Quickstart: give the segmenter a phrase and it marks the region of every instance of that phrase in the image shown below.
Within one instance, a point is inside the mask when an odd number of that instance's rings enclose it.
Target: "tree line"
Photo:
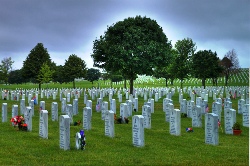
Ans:
[[[75,89],[75,78],[84,78],[91,82],[97,80],[101,77],[105,80],[109,79],[113,82],[124,80],[129,80],[130,90],[131,94],[133,91],[133,82],[137,77],[137,75],[144,74],[166,79],[166,86],[168,86],[167,82],[171,79],[171,85],[175,79],[179,79],[182,87],[185,80],[191,77],[197,78],[202,80],[202,86],[205,86],[206,79],[213,79],[213,85],[217,85],[217,78],[224,76],[226,81],[224,85],[227,85],[231,74],[237,72],[240,67],[236,51],[233,49],[227,52],[221,60],[216,53],[210,50],[200,50],[196,52],[196,43],[190,38],[185,38],[176,42],[174,46],[172,44],[156,21],[146,17],[137,16],[127,18],[108,27],[104,34],[93,41],[93,52],[91,56],[94,62],[94,66],[100,69],[93,68],[88,69],[84,60],[74,54],[70,55],[65,61],[65,64],[57,66],[51,59],[47,50],[42,43],[38,43],[30,52],[27,57],[23,62],[22,68],[18,70],[12,70],[13,61],[9,58],[5,58],[1,61],[0,68],[0,81],[11,84],[19,84],[29,82],[38,84],[40,90],[41,84],[48,83],[51,81],[55,82],[64,83],[72,82]],[[100,70],[106,71],[101,76]]]

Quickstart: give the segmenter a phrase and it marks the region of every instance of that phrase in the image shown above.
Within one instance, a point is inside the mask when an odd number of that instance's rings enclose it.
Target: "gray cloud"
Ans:
[[[218,1],[214,0],[206,1],[195,0],[191,1],[181,0],[176,1],[168,0],[158,0],[154,1],[146,0],[106,0],[108,1],[100,0],[91,1],[83,0],[45,0],[41,1],[37,0],[0,0],[0,59],[11,56],[15,61],[16,68],[20,68],[30,51],[38,42],[42,42],[51,54],[51,58],[61,65],[70,54],[76,54],[88,62],[88,67],[92,67],[90,55],[92,50],[92,44],[96,37],[103,35],[108,25],[111,25],[128,17],[133,17],[137,15],[146,16],[156,20],[173,43],[186,37],[192,38],[196,43],[198,48],[205,49],[210,49],[218,52],[221,58],[228,51],[234,48],[237,51],[241,67],[249,67],[249,62],[248,57],[250,54],[250,13],[250,4],[248,0],[224,0]],[[59,57],[64,60],[59,61]]]

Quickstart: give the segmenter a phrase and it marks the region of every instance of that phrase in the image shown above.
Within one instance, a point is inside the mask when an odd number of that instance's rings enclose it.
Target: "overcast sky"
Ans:
[[[42,43],[49,53],[52,60],[58,65],[64,65],[65,61],[71,54],[75,54],[86,62],[88,68],[93,68],[93,61],[90,56],[92,52],[93,41],[105,32],[109,26],[128,17],[134,17],[137,15],[145,16],[155,20],[163,29],[165,34],[171,42],[173,46],[177,40],[181,40],[188,37],[192,39],[196,44],[197,50],[209,50],[216,51],[221,60],[228,51],[235,49],[239,59],[240,66],[244,68],[250,67],[250,0],[211,0],[207,1],[197,0],[0,0],[0,61],[7,57],[11,57],[15,61],[13,65],[13,69],[20,69],[24,61],[30,52],[38,43]]]

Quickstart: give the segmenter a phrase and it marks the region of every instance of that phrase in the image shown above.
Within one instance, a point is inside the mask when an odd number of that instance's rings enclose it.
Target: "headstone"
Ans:
[[[195,102],[190,100],[187,102],[187,117],[192,118],[192,112],[194,106],[195,108]]]
[[[150,106],[146,105],[143,105],[142,108],[142,115],[144,118],[144,123],[143,121],[144,125],[143,124],[144,128],[152,129],[151,128],[151,111]]]
[[[24,114],[25,123],[27,124],[27,131],[32,131],[32,108],[30,107],[26,107]]]
[[[124,117],[125,118],[128,118],[128,113],[127,104],[125,103],[121,103],[120,106],[120,116],[122,119],[122,123],[126,122],[125,121]]]
[[[84,94],[84,104],[86,104],[88,99],[88,95],[86,94]]]
[[[243,99],[239,99],[238,102],[238,114],[242,114],[244,105],[245,105],[245,100]]]
[[[60,118],[59,124],[60,134],[59,139],[60,137],[59,145],[61,149],[65,150],[69,150],[70,148],[70,117],[67,115],[61,115]]]
[[[70,102],[70,93],[67,93],[67,102]]]
[[[41,110],[40,112],[40,116],[39,131],[39,136],[43,138],[48,139],[48,111],[46,110]]]
[[[113,98],[110,102],[110,108],[114,113],[115,115],[116,113],[116,100],[114,99]]]
[[[78,113],[78,99],[73,99],[73,115],[77,115]]]
[[[91,100],[87,100],[86,107],[90,107],[91,109],[91,117],[92,115],[92,101]]]
[[[106,111],[105,114],[105,136],[109,136],[109,137],[113,138],[115,134],[114,127],[114,112],[110,110],[111,111]]]
[[[58,103],[56,102],[52,102],[52,104],[51,108],[52,106],[51,111],[52,121],[58,121]]]
[[[233,130],[232,128],[234,124],[236,121],[236,110],[232,109],[227,109],[225,110],[224,111],[224,117],[225,129],[225,133],[228,134],[233,134]]]
[[[101,112],[102,102],[102,98],[98,98],[97,101],[96,108],[96,112]]]
[[[207,113],[209,114],[205,114],[205,143],[207,144],[218,145],[219,143],[218,125],[218,115],[213,113]]]
[[[2,122],[7,122],[7,103],[2,103]]]
[[[155,93],[155,101],[158,102],[159,96],[159,94],[157,93]]]
[[[66,113],[66,98],[62,98],[61,105],[61,113],[64,114]]]
[[[83,110],[83,128],[86,130],[90,130],[91,128],[91,112],[92,112],[90,107],[84,107]]]
[[[212,105],[212,113],[216,114],[216,116],[217,114],[220,122],[221,120],[221,109],[220,111],[221,104],[218,102],[213,102]]]
[[[165,114],[165,120],[166,122],[170,122],[170,112],[174,110],[174,105],[172,103],[168,103],[165,108],[166,109]]]
[[[197,106],[193,107],[192,114],[192,127],[202,127],[202,120],[201,107],[196,105]]]
[[[26,110],[25,103],[25,99],[21,99],[20,102],[20,113],[23,114],[24,114],[25,110]]]
[[[101,111],[101,119],[104,120],[105,120],[106,113],[108,110],[108,102],[104,101],[102,102]]]
[[[181,103],[180,104],[180,109],[181,113],[187,114],[187,103],[186,99],[182,99]]]
[[[133,110],[136,112],[138,112],[138,98],[134,98],[133,106]]]
[[[32,111],[32,116],[34,116],[34,100],[29,100],[29,106],[31,107]]]
[[[66,116],[67,114],[70,118],[70,122],[72,125],[73,121],[73,109],[72,104],[67,104],[66,107]]]
[[[243,126],[248,127],[249,127],[249,104],[245,104],[243,108],[242,116],[243,120]]]
[[[128,113],[128,117],[131,116],[132,116],[132,101],[130,100],[126,100],[127,108]]]
[[[40,101],[40,111],[43,110],[45,110],[45,101]]]
[[[12,117],[19,115],[18,114],[18,105],[12,105]]]
[[[180,114],[180,110],[178,109],[174,109],[170,110],[170,130],[169,130],[171,135],[174,135],[179,136],[181,133],[181,123]]]
[[[139,147],[143,147],[145,145],[144,134],[144,128],[143,124],[144,120],[142,119],[144,119],[142,115],[134,115],[132,118],[132,141],[134,146]]]
[[[149,102],[151,102],[151,106],[150,104],[151,109],[151,113],[154,113],[154,99],[149,99]]]
[[[122,102],[122,94],[119,94],[119,102]]]

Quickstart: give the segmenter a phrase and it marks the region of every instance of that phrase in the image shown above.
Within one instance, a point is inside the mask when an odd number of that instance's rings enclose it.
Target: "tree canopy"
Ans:
[[[91,82],[93,85],[93,82],[99,80],[100,76],[101,78],[101,74],[99,70],[100,69],[91,68],[87,70],[86,79],[87,80]]]
[[[73,54],[69,56],[68,60],[65,60],[64,69],[64,78],[65,82],[73,82],[73,88],[75,88],[75,78],[79,78],[87,76],[86,75],[87,70],[85,61],[81,59],[81,58],[74,54]]]
[[[0,74],[1,78],[0,76],[0,82],[1,80],[5,82],[6,85],[8,82],[9,74],[12,68],[12,63],[13,65],[14,61],[13,62],[10,56],[9,58],[5,58],[1,61],[0,68]]]
[[[51,70],[47,63],[44,63],[41,68],[39,72],[37,77],[37,81],[42,84],[45,83],[49,83],[52,79],[52,75],[53,77],[54,70]]]
[[[43,64],[46,63],[52,68],[56,67],[55,66],[55,63],[52,62],[49,54],[46,48],[45,49],[42,43],[38,43],[30,52],[25,61],[23,61],[23,68],[22,66],[23,76],[24,78],[29,80],[34,83],[38,83],[39,85],[39,89],[41,88],[41,84],[38,79],[38,74]]]
[[[90,56],[93,58],[95,67],[99,67],[104,69],[108,72],[110,71],[112,72],[119,71],[123,77],[130,80],[130,93],[134,92],[133,91],[133,80],[135,80],[138,74],[145,74],[150,75],[154,73],[152,69],[159,65],[165,65],[168,61],[170,56],[170,52],[172,47],[170,42],[164,33],[162,29],[157,23],[156,21],[146,17],[137,16],[135,17],[130,17],[116,23],[108,27],[104,35],[94,41],[93,46],[93,54]]]

